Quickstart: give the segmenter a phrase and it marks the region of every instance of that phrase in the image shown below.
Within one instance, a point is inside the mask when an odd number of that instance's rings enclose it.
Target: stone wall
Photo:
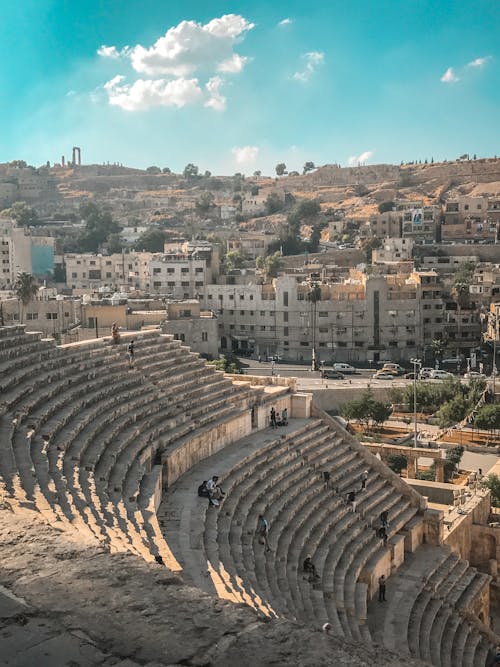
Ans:
[[[173,450],[166,453],[162,459],[163,469],[163,487],[170,486],[185,472],[200,461],[212,455],[229,444],[246,436],[252,431],[251,416],[251,411],[249,410],[228,421],[217,425],[209,430],[198,432],[184,442],[180,442]]]

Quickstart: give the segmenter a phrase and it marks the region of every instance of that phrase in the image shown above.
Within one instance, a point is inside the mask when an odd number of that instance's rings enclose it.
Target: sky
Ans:
[[[189,0],[0,0],[0,162],[21,159],[37,166],[71,157],[71,147],[81,146],[83,164],[110,162],[143,168],[153,165],[179,172],[190,162],[215,174],[254,173],[274,174],[275,165],[283,161],[289,170],[301,170],[305,163],[372,164],[431,159],[454,159],[465,153],[479,157],[500,154],[500,2],[496,0],[307,0],[242,0],[233,2]]]

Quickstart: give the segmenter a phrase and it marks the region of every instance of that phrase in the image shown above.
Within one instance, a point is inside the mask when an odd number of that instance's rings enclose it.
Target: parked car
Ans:
[[[372,376],[372,379],[379,380],[392,380],[394,379],[398,376],[388,371],[381,370],[376,373]]]
[[[321,371],[321,377],[327,379],[344,379],[345,375],[339,371],[338,371],[334,369],[325,369]]]
[[[403,378],[406,379],[414,380],[415,378],[415,373],[413,372],[408,372],[403,375]],[[418,373],[416,376],[418,380]]]
[[[464,378],[470,380],[485,380],[487,376],[483,373],[478,372],[474,371],[470,371],[464,374]]]
[[[390,372],[396,375],[401,375],[406,371],[403,367],[396,363],[384,363],[384,364],[381,370],[385,372]]]
[[[275,356],[268,356],[267,359],[268,362],[273,362],[278,363],[282,361],[282,357],[278,355],[273,355]]]
[[[430,367],[424,367],[423,369],[422,367],[419,373],[419,379],[428,379],[431,377],[431,373],[433,373],[435,369]]]
[[[448,378],[454,377],[453,374],[443,370],[433,370],[430,375],[430,379],[437,380],[444,380]]]
[[[333,369],[342,373],[347,374],[353,374],[357,372],[356,370],[357,369],[352,366],[346,363],[340,362],[338,362],[333,364]]]

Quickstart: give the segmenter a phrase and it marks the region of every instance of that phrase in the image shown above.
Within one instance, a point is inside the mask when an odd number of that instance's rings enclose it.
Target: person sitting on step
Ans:
[[[313,562],[310,554],[308,554],[305,559],[303,565],[303,570],[308,576],[309,583],[321,578],[320,577],[317,572],[316,567]]]

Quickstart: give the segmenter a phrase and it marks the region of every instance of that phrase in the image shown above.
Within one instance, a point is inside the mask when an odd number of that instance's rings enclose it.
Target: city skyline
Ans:
[[[21,158],[35,165],[58,161],[76,145],[81,146],[83,163],[119,162],[139,168],[154,164],[180,172],[188,161],[216,173],[252,172],[257,169],[272,176],[276,162],[285,162],[289,170],[301,170],[303,162],[353,164],[454,159],[465,153],[489,156],[498,153],[499,69],[500,49],[496,40],[500,9],[489,2],[410,2],[401,7],[363,1],[347,8],[335,2],[324,8],[300,2],[277,3],[213,2],[209,9],[200,2],[173,2],[163,8],[152,2],[107,2],[104,10],[98,1],[74,2],[70,8],[59,1],[40,3],[26,0],[17,6],[6,3],[0,34],[1,69],[0,122],[5,131],[0,146],[0,162]]]

